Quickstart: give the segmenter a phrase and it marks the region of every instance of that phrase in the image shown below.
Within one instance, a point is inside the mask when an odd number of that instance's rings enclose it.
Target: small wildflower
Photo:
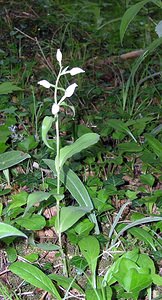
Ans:
[[[38,82],[38,84],[48,89],[49,88],[52,86],[47,80],[42,80]]]
[[[60,108],[61,107],[57,104],[55,102],[52,106],[52,114],[55,115],[59,112]]]
[[[60,65],[61,66],[62,57],[62,53],[61,53],[60,49],[58,49],[56,54],[56,58]]]

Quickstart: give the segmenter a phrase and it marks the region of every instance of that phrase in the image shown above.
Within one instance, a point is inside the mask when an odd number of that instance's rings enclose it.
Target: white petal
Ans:
[[[73,67],[75,68],[72,68],[69,72],[72,76],[77,74],[85,72],[85,71],[78,67]]]
[[[51,86],[51,84],[46,80],[42,80],[38,82],[38,84],[46,88],[50,88]]]
[[[59,112],[60,108],[61,107],[57,104],[55,102],[52,106],[52,114],[55,115]]]
[[[78,84],[74,83],[70,85],[65,91],[64,97],[71,97],[72,96],[74,92],[76,87],[78,86],[76,85]]]
[[[56,58],[60,65],[61,65],[62,58],[62,54],[60,50],[61,49],[58,49],[56,54]]]

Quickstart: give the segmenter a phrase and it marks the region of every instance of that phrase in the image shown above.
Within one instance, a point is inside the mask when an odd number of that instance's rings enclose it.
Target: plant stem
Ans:
[[[60,249],[61,254],[63,263],[63,274],[67,276],[68,276],[67,264],[65,254],[63,250],[62,243],[60,227],[60,201],[59,197],[60,193],[60,140],[59,123],[59,116],[57,113],[55,125],[56,131],[56,159],[57,163],[56,164],[57,182],[57,201],[56,205],[57,211],[57,219],[58,237]],[[54,100],[56,104],[58,103],[57,99],[57,95],[58,85],[61,74],[61,72],[62,68],[60,66],[60,70],[56,80],[55,87],[54,96]]]

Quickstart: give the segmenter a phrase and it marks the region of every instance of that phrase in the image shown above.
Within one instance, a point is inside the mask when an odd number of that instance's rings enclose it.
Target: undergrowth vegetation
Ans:
[[[161,62],[162,22],[160,18],[162,5],[160,0],[128,1],[83,1],[61,1],[16,1],[2,1],[0,10],[2,36],[0,50],[0,198],[0,299],[64,299],[111,300],[124,299],[140,300],[162,299],[162,279],[161,275],[162,241],[162,141]]]

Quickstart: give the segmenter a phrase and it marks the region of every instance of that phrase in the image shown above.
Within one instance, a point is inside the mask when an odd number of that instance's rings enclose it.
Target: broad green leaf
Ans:
[[[94,207],[90,197],[84,185],[79,178],[71,169],[66,166],[64,166],[60,173],[60,179],[80,206],[84,208],[85,207],[89,207],[92,211],[94,208]],[[89,214],[89,218],[95,225],[95,233],[98,234],[100,233],[96,217],[94,213],[90,213],[92,214]],[[55,168],[54,161],[49,159],[45,159],[43,160],[53,172],[56,177],[56,172]]]
[[[24,140],[18,143],[18,146],[20,150],[27,152],[34,149],[38,146],[38,143],[35,139],[33,135],[28,135]]]
[[[138,238],[139,240],[144,242],[152,247],[155,252],[156,250],[156,248],[155,248],[152,236],[145,230],[142,228],[135,227],[130,229],[129,230],[129,231],[133,236]]]
[[[23,233],[17,229],[10,225],[5,223],[0,222],[0,239],[7,237],[14,236],[18,236],[27,238],[27,236]]]
[[[42,126],[42,139],[46,146],[51,149],[53,150],[53,149],[49,144],[48,139],[47,141],[47,136],[48,132],[52,126],[53,122],[54,122],[54,118],[52,117],[47,116],[43,119]]]
[[[28,158],[30,158],[30,155],[22,152],[20,151],[11,151],[7,152],[0,154],[0,171],[7,169],[17,164],[18,164]]]
[[[120,261],[119,268],[117,273],[114,273],[114,276],[116,279],[122,286],[127,292],[139,292],[145,288],[146,288],[151,285],[152,281],[151,274],[149,274],[149,270],[147,267],[147,266],[144,268],[139,268],[136,263],[128,259],[124,258],[123,257]]]
[[[61,300],[62,299],[59,294],[57,290],[49,277],[36,267],[30,264],[23,262],[14,262],[9,268],[10,271],[17,275],[24,280],[38,288],[43,289],[43,290],[48,292],[54,296],[57,300]]]
[[[121,44],[122,44],[124,36],[128,26],[133,19],[143,7],[143,6],[149,2],[151,1],[149,0],[143,0],[145,1],[141,1],[134,5],[130,5],[132,6],[128,9],[127,10],[124,14],[121,21],[120,30],[120,36]]]
[[[26,204],[28,195],[28,193],[24,191],[21,191],[20,193],[13,195],[12,196],[12,201],[9,205],[7,211],[11,210],[12,209],[20,207]]]
[[[14,92],[15,91],[22,91],[22,89],[11,82],[3,82],[5,83],[1,83],[0,86],[0,92],[1,96],[3,94],[9,94]]]
[[[140,152],[144,149],[136,143],[134,142],[125,142],[127,143],[122,143],[118,144],[118,149],[119,149],[121,153],[128,152]]]
[[[50,274],[48,277],[53,280],[56,281],[58,286],[61,286],[66,290],[70,287],[75,289],[82,293],[83,293],[83,291],[79,285],[74,282],[74,278],[68,277],[70,278],[67,278],[64,276],[59,275],[55,274]]]
[[[27,202],[27,206],[25,210],[24,215],[28,212],[31,207],[32,207],[37,203],[39,203],[43,201],[48,199],[51,195],[51,193],[47,192],[39,191],[37,192],[31,193],[28,197]]]
[[[74,229],[75,231],[78,235],[87,236],[94,227],[94,223],[92,223],[89,219],[85,219],[81,222],[78,222],[80,223],[76,225]]]
[[[153,175],[149,174],[142,174],[140,177],[140,179],[142,183],[150,186],[151,187],[152,187],[155,181],[155,177]]]
[[[137,260],[136,261],[137,265],[143,268],[148,267],[150,270],[152,275],[153,274],[156,272],[154,263],[152,259],[150,258],[148,254],[140,254]]]
[[[46,223],[46,222],[44,217],[40,215],[33,214],[31,217],[31,215],[23,217],[19,219],[15,220],[17,224],[27,229],[32,230],[39,230],[45,227]]]
[[[64,164],[67,160],[67,159],[72,157],[74,155],[91,146],[99,141],[99,135],[95,133],[88,133],[83,135],[75,141],[75,142],[68,146],[63,147],[60,151],[60,158],[59,163],[60,161],[59,167],[62,168]]]
[[[95,274],[97,265],[97,263],[100,251],[100,246],[98,240],[93,236],[89,236],[84,238],[80,241],[79,240],[79,245],[82,255],[84,256],[88,263],[89,267],[91,270],[92,274]]]
[[[51,243],[37,243],[39,244],[35,244],[34,246],[45,251],[57,251],[61,248],[59,246]]]
[[[162,286],[162,277],[160,275],[156,274],[152,274],[152,280],[154,284],[158,286]]]
[[[108,121],[108,125],[114,129],[118,131],[126,133],[130,135],[135,142],[137,142],[135,138],[127,126],[123,121],[116,119],[111,119]]]
[[[149,145],[157,156],[161,159],[159,160],[162,160],[162,144],[159,140],[152,136],[148,134],[145,135],[145,136]]]
[[[57,231],[58,232],[64,232],[77,222],[80,218],[91,211],[91,208],[85,207],[79,207],[70,206],[66,207],[62,207],[60,211],[60,215],[59,228],[58,227],[58,219],[56,216],[55,228]]]
[[[5,250],[7,254],[7,258],[10,263],[14,263],[12,262],[16,261],[17,257],[17,252],[15,248],[11,246],[8,246]]]

